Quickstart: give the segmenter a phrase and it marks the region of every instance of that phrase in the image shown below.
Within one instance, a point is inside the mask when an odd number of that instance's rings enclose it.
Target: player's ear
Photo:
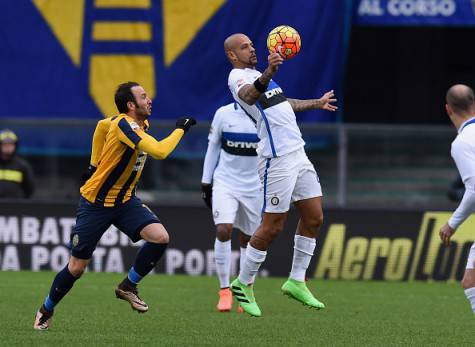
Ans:
[[[453,111],[450,105],[448,104],[446,104],[445,107],[447,113],[450,117],[452,115]]]
[[[237,57],[235,53],[231,50],[227,50],[226,53],[227,56],[230,61],[237,61]]]
[[[131,110],[135,110],[136,106],[136,104],[132,101],[128,101],[127,104],[128,109]]]

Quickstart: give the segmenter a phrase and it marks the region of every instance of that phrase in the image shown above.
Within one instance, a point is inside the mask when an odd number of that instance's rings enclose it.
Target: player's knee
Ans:
[[[230,224],[218,224],[216,230],[216,237],[217,237],[219,241],[224,242],[228,241],[231,239],[232,231],[232,225]]]
[[[87,266],[87,263],[83,261],[78,261],[70,260],[68,267],[69,272],[75,277],[77,278],[81,277],[85,270]]]
[[[169,243],[169,236],[167,231],[162,224],[158,223],[154,223],[147,225],[140,233],[140,237],[146,241],[153,243]]]
[[[323,214],[315,214],[314,216],[308,217],[302,220],[303,223],[306,229],[311,230],[316,232],[323,224]]]
[[[164,230],[161,230],[155,234],[154,235],[150,241],[154,243],[163,244],[168,244],[169,242],[169,235],[167,231],[163,229]]]
[[[323,214],[320,214],[315,217],[315,219],[314,224],[317,229],[319,229],[323,224],[324,219],[323,218]]]
[[[469,276],[464,276],[461,282],[461,284],[464,290],[466,290],[475,287],[475,279],[473,278],[467,277]]]
[[[230,240],[231,238],[231,231],[225,230],[217,230],[216,235],[217,239],[222,242],[225,242]]]
[[[274,240],[282,231],[283,229],[283,225],[279,224],[272,224],[274,225],[267,226],[263,226],[263,234],[268,236],[269,240],[270,241]]]

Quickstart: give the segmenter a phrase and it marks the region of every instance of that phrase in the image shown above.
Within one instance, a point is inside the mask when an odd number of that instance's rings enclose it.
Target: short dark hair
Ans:
[[[136,82],[134,82],[128,81],[130,82],[123,83],[119,85],[115,93],[114,100],[115,98],[115,103],[119,112],[122,113],[126,113],[128,112],[128,108],[127,104],[128,102],[132,102],[136,103],[136,100],[131,90],[134,86],[135,87],[140,85]]]
[[[455,112],[468,112],[472,111],[473,107],[474,107],[475,101],[474,91],[469,86],[458,84],[460,85],[455,85],[450,88],[447,92],[446,97],[446,102],[453,108]]]

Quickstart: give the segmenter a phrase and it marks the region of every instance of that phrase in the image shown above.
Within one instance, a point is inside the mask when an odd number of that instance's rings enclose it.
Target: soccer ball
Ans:
[[[278,52],[284,59],[290,59],[294,57],[300,50],[301,46],[301,41],[299,33],[293,28],[287,25],[282,25],[273,29],[269,34],[267,40],[267,46],[270,53]]]

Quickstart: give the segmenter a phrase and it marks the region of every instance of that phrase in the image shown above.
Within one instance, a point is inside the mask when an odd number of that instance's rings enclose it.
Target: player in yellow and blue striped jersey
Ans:
[[[157,216],[134,194],[148,154],[157,159],[165,159],[174,149],[183,136],[196,122],[192,117],[184,117],[177,120],[175,130],[167,137],[159,141],[147,134],[149,126],[148,119],[152,110],[152,102],[141,85],[132,81],[119,85],[115,95],[115,101],[120,115],[99,121],[94,134],[91,158],[90,175],[80,190],[81,195],[74,228],[71,237],[71,257],[66,267],[57,274],[52,284],[51,289],[42,306],[37,312],[34,327],[38,330],[48,330],[55,307],[68,292],[87,267],[98,242],[105,231],[113,224],[134,242],[144,239],[146,241],[139,251],[134,264],[126,277],[115,290],[117,298],[128,301],[133,309],[141,313],[147,312],[149,306],[138,296],[137,283],[151,271],[164,253],[169,241],[169,235]]]

